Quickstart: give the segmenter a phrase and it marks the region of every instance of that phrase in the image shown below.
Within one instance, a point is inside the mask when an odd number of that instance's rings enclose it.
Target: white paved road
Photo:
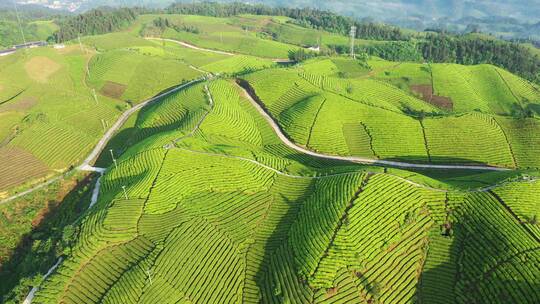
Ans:
[[[361,157],[329,155],[312,151],[297,145],[290,140],[282,131],[280,127],[259,103],[242,86],[238,85],[239,88],[243,91],[245,96],[250,102],[265,119],[269,124],[282,142],[289,147],[299,152],[313,156],[326,159],[352,162],[371,165],[376,165],[401,168],[414,169],[464,170],[504,171],[507,171],[511,169],[497,167],[478,165],[462,165],[440,164],[420,164],[385,160],[373,159]]]
[[[103,136],[80,166],[75,169],[82,171],[89,171],[96,172],[102,175],[105,170],[104,168],[96,168],[91,165],[99,155],[113,136],[122,126],[130,116],[148,104],[178,91],[197,82],[201,81],[205,78],[199,78],[182,85],[176,87],[159,95],[146,100],[127,110],[123,113],[121,115],[113,125]],[[0,205],[4,204],[26,195],[43,188],[59,180],[72,171],[68,171],[63,174],[50,179],[51,180],[46,181],[22,192],[7,198],[0,201]]]

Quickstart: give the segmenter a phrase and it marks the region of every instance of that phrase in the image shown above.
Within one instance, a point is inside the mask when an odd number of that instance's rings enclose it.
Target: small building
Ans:
[[[320,46],[312,46],[307,48],[309,49],[308,50],[316,52],[320,52]]]
[[[63,44],[56,44],[52,47],[54,47],[54,49],[61,49],[65,48],[65,45]]]

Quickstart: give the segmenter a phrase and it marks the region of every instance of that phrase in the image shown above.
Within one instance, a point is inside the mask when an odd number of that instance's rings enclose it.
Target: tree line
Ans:
[[[494,64],[533,82],[540,83],[540,57],[532,52],[529,48],[519,44],[502,40],[482,38],[477,35],[453,35],[442,33],[429,33],[424,37],[404,41],[388,42],[371,45],[360,48],[360,51],[392,61],[419,61],[441,63],[456,63],[465,65],[486,64]]]
[[[166,9],[166,13],[198,15],[216,17],[226,17],[235,16],[241,14],[285,16],[293,19],[293,22],[304,27],[324,30],[348,36],[352,25],[357,27],[356,35],[358,38],[376,40],[407,40],[409,36],[402,32],[399,28],[387,25],[370,22],[361,22],[357,20],[330,12],[309,8],[296,8],[272,7],[260,4],[254,5],[237,2],[231,3],[202,2],[198,3],[179,3],[173,4]]]
[[[132,24],[139,13],[186,14],[219,17],[226,17],[244,14],[284,16],[291,17],[293,23],[303,26],[348,35],[352,25],[357,27],[356,38],[385,41],[359,48],[359,51],[394,61],[419,61],[456,63],[469,65],[486,63],[497,65],[532,81],[540,83],[540,58],[528,48],[516,43],[494,39],[485,39],[475,34],[459,35],[443,33],[445,32],[406,35],[398,28],[381,24],[362,22],[326,11],[307,8],[294,8],[272,7],[261,5],[252,5],[236,2],[227,4],[211,2],[201,2],[197,3],[176,3],[163,10],[152,10],[137,8],[97,9],[59,22],[60,28],[52,37],[53,41],[60,42],[76,38],[80,35],[88,35],[101,34],[118,30]],[[155,20],[154,27],[160,29],[171,27],[178,31],[200,32],[197,28],[182,24],[173,24],[165,18]],[[343,53],[350,51],[346,45],[330,45],[332,52]],[[311,55],[298,53],[290,56],[304,58]]]
[[[58,21],[60,29],[55,32],[51,38],[54,42],[58,43],[74,39],[80,36],[102,34],[116,31],[126,27],[133,23],[139,14],[140,10],[135,8],[121,8],[117,9],[94,9],[74,17]]]
[[[421,54],[424,59],[433,62],[452,62],[466,65],[481,64],[485,63],[497,65],[533,81],[540,82],[540,57],[522,45],[505,41],[492,39],[486,39],[473,35],[468,35],[452,36],[445,34],[430,34],[418,44],[418,48]]]

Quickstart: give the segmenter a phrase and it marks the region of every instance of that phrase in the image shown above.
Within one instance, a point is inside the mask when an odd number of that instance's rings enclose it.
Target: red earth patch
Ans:
[[[433,89],[431,85],[410,85],[410,89],[421,96],[423,100],[439,108],[447,110],[453,110],[453,103],[451,98],[442,96],[434,95],[433,93]]]

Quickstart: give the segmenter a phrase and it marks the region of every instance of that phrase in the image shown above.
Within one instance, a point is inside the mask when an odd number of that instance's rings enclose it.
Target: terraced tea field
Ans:
[[[389,75],[381,77],[375,74],[367,79],[363,76],[343,79],[335,76],[340,70],[330,59],[311,62],[297,68],[265,70],[241,77],[252,87],[254,95],[280,124],[284,131],[294,142],[314,150],[331,154],[374,157],[381,159],[397,159],[415,162],[468,164],[480,163],[509,168],[539,168],[540,158],[528,152],[522,153],[524,145],[535,148],[535,118],[517,119],[499,113],[500,104],[473,111],[471,107],[463,108],[459,98],[451,95],[455,110],[449,112],[416,97],[407,90],[401,89],[394,80],[410,71],[409,84],[426,82],[426,77],[420,65],[392,67]],[[526,81],[504,83],[503,87],[506,91],[527,92],[531,98],[524,102],[531,104],[534,100],[540,100],[539,92],[535,90],[532,84],[525,90]],[[509,104],[504,111],[510,111],[511,102],[519,103],[510,92],[510,99],[503,96],[483,97],[487,100],[503,100]],[[479,95],[478,87],[482,87],[482,83],[492,83],[491,79],[476,84],[467,80],[467,85]],[[493,67],[479,65],[478,69],[495,71]],[[459,69],[476,69],[464,66]],[[472,103],[479,105],[480,101]]]
[[[365,61],[334,55],[285,64],[276,60],[287,57],[288,51],[323,41],[327,44],[347,44],[346,37],[303,27],[284,17],[242,15],[224,18],[172,15],[141,15],[132,26],[116,33],[84,37],[60,50],[44,47],[0,58],[0,190],[8,195],[28,188],[24,183],[42,180],[75,168],[92,172],[92,184],[73,194],[71,205],[87,210],[56,231],[58,242],[40,239],[46,231],[29,235],[41,242],[28,248],[30,253],[49,248],[38,269],[9,279],[9,300],[27,303],[508,303],[540,303],[540,150],[540,121],[537,115],[517,116],[516,111],[540,106],[539,87],[495,66],[391,62],[372,57]],[[163,28],[159,35],[145,35],[158,16],[177,26]],[[19,263],[39,264],[26,256]],[[0,211],[0,221],[14,213]]]
[[[521,205],[521,199],[535,194],[535,187],[517,181],[498,187],[494,191],[478,190],[470,192],[428,188],[372,167],[328,161],[297,155],[284,145],[232,81],[214,80],[204,84],[195,85],[153,106],[140,115],[135,125],[138,130],[154,130],[134,139],[133,144],[105,174],[98,203],[80,223],[80,236],[71,254],[44,283],[34,299],[34,303],[92,303],[101,301],[115,303],[144,303],[188,301],[199,303],[259,302],[324,303],[378,302],[385,303],[405,303],[420,299],[430,303],[456,300],[460,303],[482,302],[485,296],[491,302],[504,302],[497,294],[502,293],[512,300],[529,302],[539,297],[536,279],[538,272],[538,235],[515,219],[499,200],[519,209],[521,214],[531,213],[531,205]],[[440,277],[455,277],[460,274],[456,281],[439,281]],[[510,280],[516,285],[507,293]],[[470,238],[475,238],[474,246],[465,241]],[[477,279],[493,275],[489,281]],[[493,227],[492,222],[500,223],[500,227]]]

